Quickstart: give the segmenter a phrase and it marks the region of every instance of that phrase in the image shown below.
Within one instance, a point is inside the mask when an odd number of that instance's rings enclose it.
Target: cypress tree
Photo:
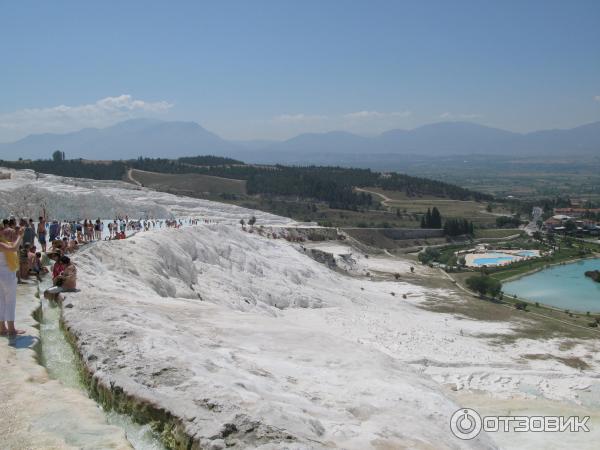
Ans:
[[[435,228],[437,229],[442,228],[442,220],[441,215],[437,207],[434,207],[431,213],[430,224],[430,228]]]
[[[432,214],[430,209],[428,207],[428,209],[425,216],[425,227],[428,228],[432,228]]]

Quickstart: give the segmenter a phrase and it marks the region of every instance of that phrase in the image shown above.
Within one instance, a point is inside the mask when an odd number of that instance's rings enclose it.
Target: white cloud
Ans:
[[[455,113],[445,112],[439,115],[439,117],[443,119],[460,120],[473,119],[481,118],[482,116],[479,114],[473,114]]]
[[[273,120],[276,122],[293,123],[312,122],[328,120],[333,121],[337,121],[347,119],[357,120],[358,119],[375,119],[392,118],[407,117],[411,115],[411,111],[393,112],[384,112],[364,110],[333,116],[321,115],[312,115],[300,113],[298,114],[284,114],[277,116]]]
[[[84,127],[99,127],[108,126],[122,120],[147,115],[163,113],[169,110],[173,105],[165,101],[151,102],[135,99],[130,95],[124,94],[116,97],[107,97],[90,104],[71,106],[65,105],[43,108],[32,108],[15,111],[10,113],[0,114],[0,128],[8,131],[7,135],[23,135],[44,132],[63,132],[75,130]]]
[[[299,113],[301,114],[283,114],[276,117],[273,119],[277,122],[291,123],[308,122],[312,122],[327,119],[327,116],[323,115],[310,115]]]
[[[598,95],[594,97],[594,100],[600,102],[600,95]]]
[[[376,118],[399,117],[409,117],[412,113],[411,111],[393,112],[384,112],[363,110],[361,111],[353,112],[344,114],[344,118],[351,119],[363,119]]]
[[[348,113],[344,115],[344,117],[352,119],[358,119],[367,118],[380,117],[384,114],[383,113],[376,111],[372,111],[362,110],[364,111],[360,111]]]
[[[346,113],[342,112],[334,114],[311,114],[303,113],[283,114],[272,117],[263,123],[269,130],[270,135],[285,139],[303,133],[320,133],[335,130],[341,130],[361,134],[376,134],[386,130],[406,126],[408,118],[412,116],[412,112],[407,110],[386,112],[365,109]]]

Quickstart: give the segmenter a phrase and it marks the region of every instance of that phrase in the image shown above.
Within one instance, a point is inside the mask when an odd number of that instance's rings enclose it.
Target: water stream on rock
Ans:
[[[51,303],[44,299],[41,303],[41,309],[39,317],[40,323],[41,354],[39,359],[46,368],[51,378],[59,380],[65,385],[83,390],[87,396],[86,388],[81,378],[78,368],[78,357],[66,338],[59,324],[61,307]],[[105,411],[107,422],[123,429],[129,442],[137,450],[166,450],[159,437],[148,425],[141,425],[134,422],[129,416],[112,411]]]

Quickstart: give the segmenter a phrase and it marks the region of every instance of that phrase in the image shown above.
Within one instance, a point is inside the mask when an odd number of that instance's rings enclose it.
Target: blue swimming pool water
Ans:
[[[477,266],[490,265],[496,265],[516,259],[512,256],[502,255],[504,256],[477,258],[473,260],[473,264]]]
[[[585,277],[584,272],[594,270],[600,270],[600,258],[595,258],[574,263],[552,267],[514,281],[505,283],[503,287],[504,292],[517,295],[525,299],[542,303],[562,309],[570,309],[585,312],[600,312],[600,283],[594,282],[590,277]]]
[[[493,266],[513,261],[520,258],[517,257],[537,257],[538,255],[537,251],[531,250],[523,250],[514,254],[506,253],[499,251],[486,253],[486,256],[474,259],[471,263],[475,266]]]
[[[529,250],[525,250],[515,253],[519,256],[526,257],[531,257],[538,256],[538,255],[537,251]]]

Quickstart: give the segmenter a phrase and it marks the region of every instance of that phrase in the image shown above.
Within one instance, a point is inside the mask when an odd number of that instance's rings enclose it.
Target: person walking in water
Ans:
[[[0,240],[0,272],[0,335],[16,336],[18,334],[23,334],[24,332],[15,328],[16,302],[16,294],[17,280],[16,273],[19,268],[19,260],[17,252],[20,246],[25,230],[21,227],[12,241],[4,239]]]
[[[60,225],[57,220],[54,220],[50,226],[49,229],[49,241],[52,242],[58,238],[60,234]]]
[[[101,240],[101,221],[98,217],[94,225],[94,236],[95,240]]]
[[[33,221],[32,219],[28,219],[30,220],[28,221],[23,220],[23,224],[21,225],[24,229],[23,242],[24,245],[29,243],[30,247],[33,247],[35,243],[36,233]]]

